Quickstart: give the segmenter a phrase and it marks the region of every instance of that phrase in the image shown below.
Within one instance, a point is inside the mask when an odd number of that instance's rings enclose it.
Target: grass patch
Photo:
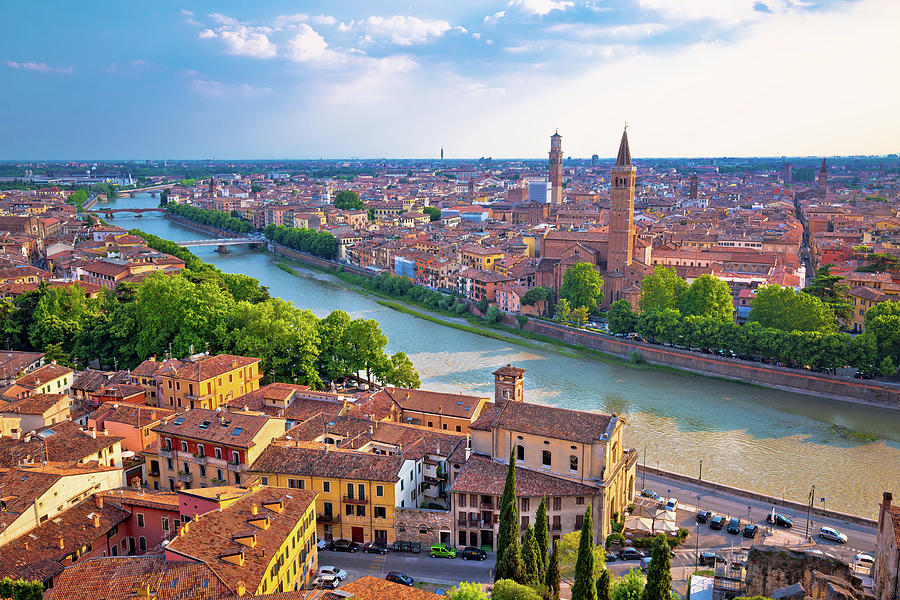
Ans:
[[[292,275],[297,276],[298,276],[298,273],[293,269],[286,264],[276,261],[276,266],[280,269]]]
[[[711,577],[715,575],[714,570],[710,569],[706,569],[704,570],[700,570],[693,573],[693,575],[700,576],[706,576]]]
[[[852,430],[844,426],[831,424],[827,427],[828,431],[845,439],[863,442],[874,442],[878,440],[877,436]]]

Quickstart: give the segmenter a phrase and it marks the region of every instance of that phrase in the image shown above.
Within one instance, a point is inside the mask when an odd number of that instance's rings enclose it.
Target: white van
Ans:
[[[868,554],[861,553],[854,556],[854,567],[860,570],[866,571],[870,571],[874,564],[874,557]]]

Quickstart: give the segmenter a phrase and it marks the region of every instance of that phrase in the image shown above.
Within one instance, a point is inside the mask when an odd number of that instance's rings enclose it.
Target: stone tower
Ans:
[[[790,185],[792,182],[792,163],[784,163],[782,166],[782,182],[786,185]]]
[[[690,183],[689,198],[693,200],[698,199],[699,195],[699,178],[696,173],[691,176]]]
[[[500,404],[508,400],[520,401],[524,401],[524,369],[513,367],[509,364],[493,372],[495,379],[495,403]]]
[[[562,184],[562,170],[563,154],[561,144],[562,137],[556,132],[551,137],[551,145],[549,155],[549,180],[551,184],[551,205],[557,205],[561,202],[563,197]]]
[[[215,178],[211,176],[210,178],[209,185],[209,195],[212,199],[213,198],[217,196],[217,188]]]
[[[820,198],[825,198],[826,194],[828,173],[827,168],[826,159],[824,158],[819,172],[817,186],[817,193]]]
[[[615,164],[612,168],[611,173],[608,261],[607,272],[625,274],[627,266],[631,265],[633,256],[634,228],[635,180],[636,169],[632,164],[626,129],[622,136]]]

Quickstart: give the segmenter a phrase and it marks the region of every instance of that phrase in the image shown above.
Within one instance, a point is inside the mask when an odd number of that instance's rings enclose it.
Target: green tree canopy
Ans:
[[[805,287],[802,291],[818,298],[832,309],[836,317],[845,323],[851,322],[853,315],[853,307],[849,298],[849,286],[843,282],[844,277],[831,274],[830,270],[834,265],[829,263],[817,269],[809,285]]]
[[[659,534],[653,539],[651,549],[651,559],[641,600],[672,600],[671,581],[670,547],[664,534]]]
[[[547,501],[546,497],[542,497],[535,516],[535,538],[538,548],[538,556],[540,560],[540,565],[539,569],[542,573],[548,568],[549,550],[550,539],[549,534],[549,524],[547,512]]]
[[[559,540],[552,541],[552,549],[549,558],[545,581],[545,588],[548,594],[549,600],[559,600],[561,584],[561,576],[558,547],[559,545]]]
[[[602,296],[603,290],[603,280],[591,264],[586,262],[580,262],[571,266],[566,270],[560,290],[560,297],[566,299],[574,310],[584,306],[589,312],[593,312],[597,309],[598,301]]]
[[[483,589],[483,584],[471,582],[460,582],[456,587],[448,592],[448,598],[451,600],[488,600],[488,595]]]
[[[335,195],[333,203],[336,208],[343,210],[362,210],[365,206],[356,191],[349,190],[342,190]]]
[[[646,312],[652,310],[677,309],[680,304],[681,296],[688,287],[686,281],[678,276],[674,268],[657,265],[652,273],[644,277],[641,282],[641,293],[639,303],[640,312]]]
[[[708,273],[696,278],[687,288],[682,291],[678,306],[682,315],[687,316],[691,315],[711,317],[721,321],[731,321],[733,317],[734,307],[730,288],[725,282]]]
[[[524,568],[521,557],[519,540],[520,530],[516,491],[516,474],[515,470],[516,458],[515,448],[511,448],[510,456],[504,488],[500,502],[500,512],[498,526],[497,549],[497,558],[494,578],[496,582],[501,579],[511,579],[515,581],[523,581],[524,575]]]
[[[429,215],[431,223],[437,221],[441,219],[441,211],[438,207],[429,206],[423,208],[423,213]]]
[[[569,302],[566,298],[561,298],[557,304],[555,308],[555,314],[554,318],[556,322],[561,323],[568,320],[571,316],[571,308]]]
[[[563,535],[557,542],[561,576],[564,578],[572,578],[575,573],[575,567],[578,555],[578,551],[580,547],[581,531],[575,531]],[[594,567],[594,580],[600,573],[605,566],[605,551],[602,545],[593,547],[594,557],[593,561]]]
[[[593,528],[591,508],[589,505],[585,511],[579,542],[579,546],[575,565],[574,582],[572,589],[572,600],[597,600],[595,565],[595,553],[596,547],[593,542]]]
[[[597,588],[597,600],[612,600],[612,578],[608,569],[604,569],[601,573],[597,580],[596,586]]]
[[[491,600],[542,600],[540,594],[530,587],[509,579],[503,579],[495,582],[491,595]]]
[[[623,334],[633,332],[637,324],[637,315],[633,310],[631,304],[626,300],[618,300],[611,305],[607,313],[607,319],[609,330],[614,334]]]
[[[873,335],[878,351],[882,357],[886,356],[890,357],[896,366],[900,361],[900,302],[887,301],[878,304],[868,309],[865,315],[866,333]]]
[[[612,600],[642,600],[643,592],[645,584],[645,579],[642,573],[637,569],[633,569],[625,575],[614,581],[612,595]]]
[[[749,317],[750,321],[757,322],[766,327],[787,331],[811,331],[830,332],[836,329],[835,315],[831,308],[816,297],[809,294],[799,293],[790,288],[774,284],[759,287],[752,302]]]

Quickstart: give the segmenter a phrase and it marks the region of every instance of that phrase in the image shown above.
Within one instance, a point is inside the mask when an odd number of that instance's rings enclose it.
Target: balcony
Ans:
[[[193,475],[189,472],[179,472],[178,475],[178,480],[187,483],[191,483],[193,478]]]
[[[550,531],[561,531],[562,529],[561,523],[552,523],[550,526]]]
[[[216,486],[220,486],[228,484],[225,480],[216,478],[212,478],[210,481],[212,485]]]
[[[156,478],[160,476],[160,474],[159,470],[150,470],[147,475],[150,477]]]
[[[199,465],[206,465],[207,463],[207,457],[204,455],[199,455],[195,454],[192,459],[194,463],[195,463]]]
[[[317,514],[316,518],[319,523],[328,524],[334,524],[340,522],[340,514]]]
[[[486,502],[482,501],[480,504],[480,508],[482,509],[489,510],[493,510],[494,507],[492,502]]]
[[[369,503],[367,499],[363,498],[356,498],[347,496],[343,496],[343,503],[348,504],[366,505]]]
[[[158,449],[158,455],[162,458],[174,458],[175,454],[174,449],[162,447]]]
[[[246,470],[246,466],[242,463],[237,463],[229,461],[226,466],[227,470],[234,472],[241,472]]]

